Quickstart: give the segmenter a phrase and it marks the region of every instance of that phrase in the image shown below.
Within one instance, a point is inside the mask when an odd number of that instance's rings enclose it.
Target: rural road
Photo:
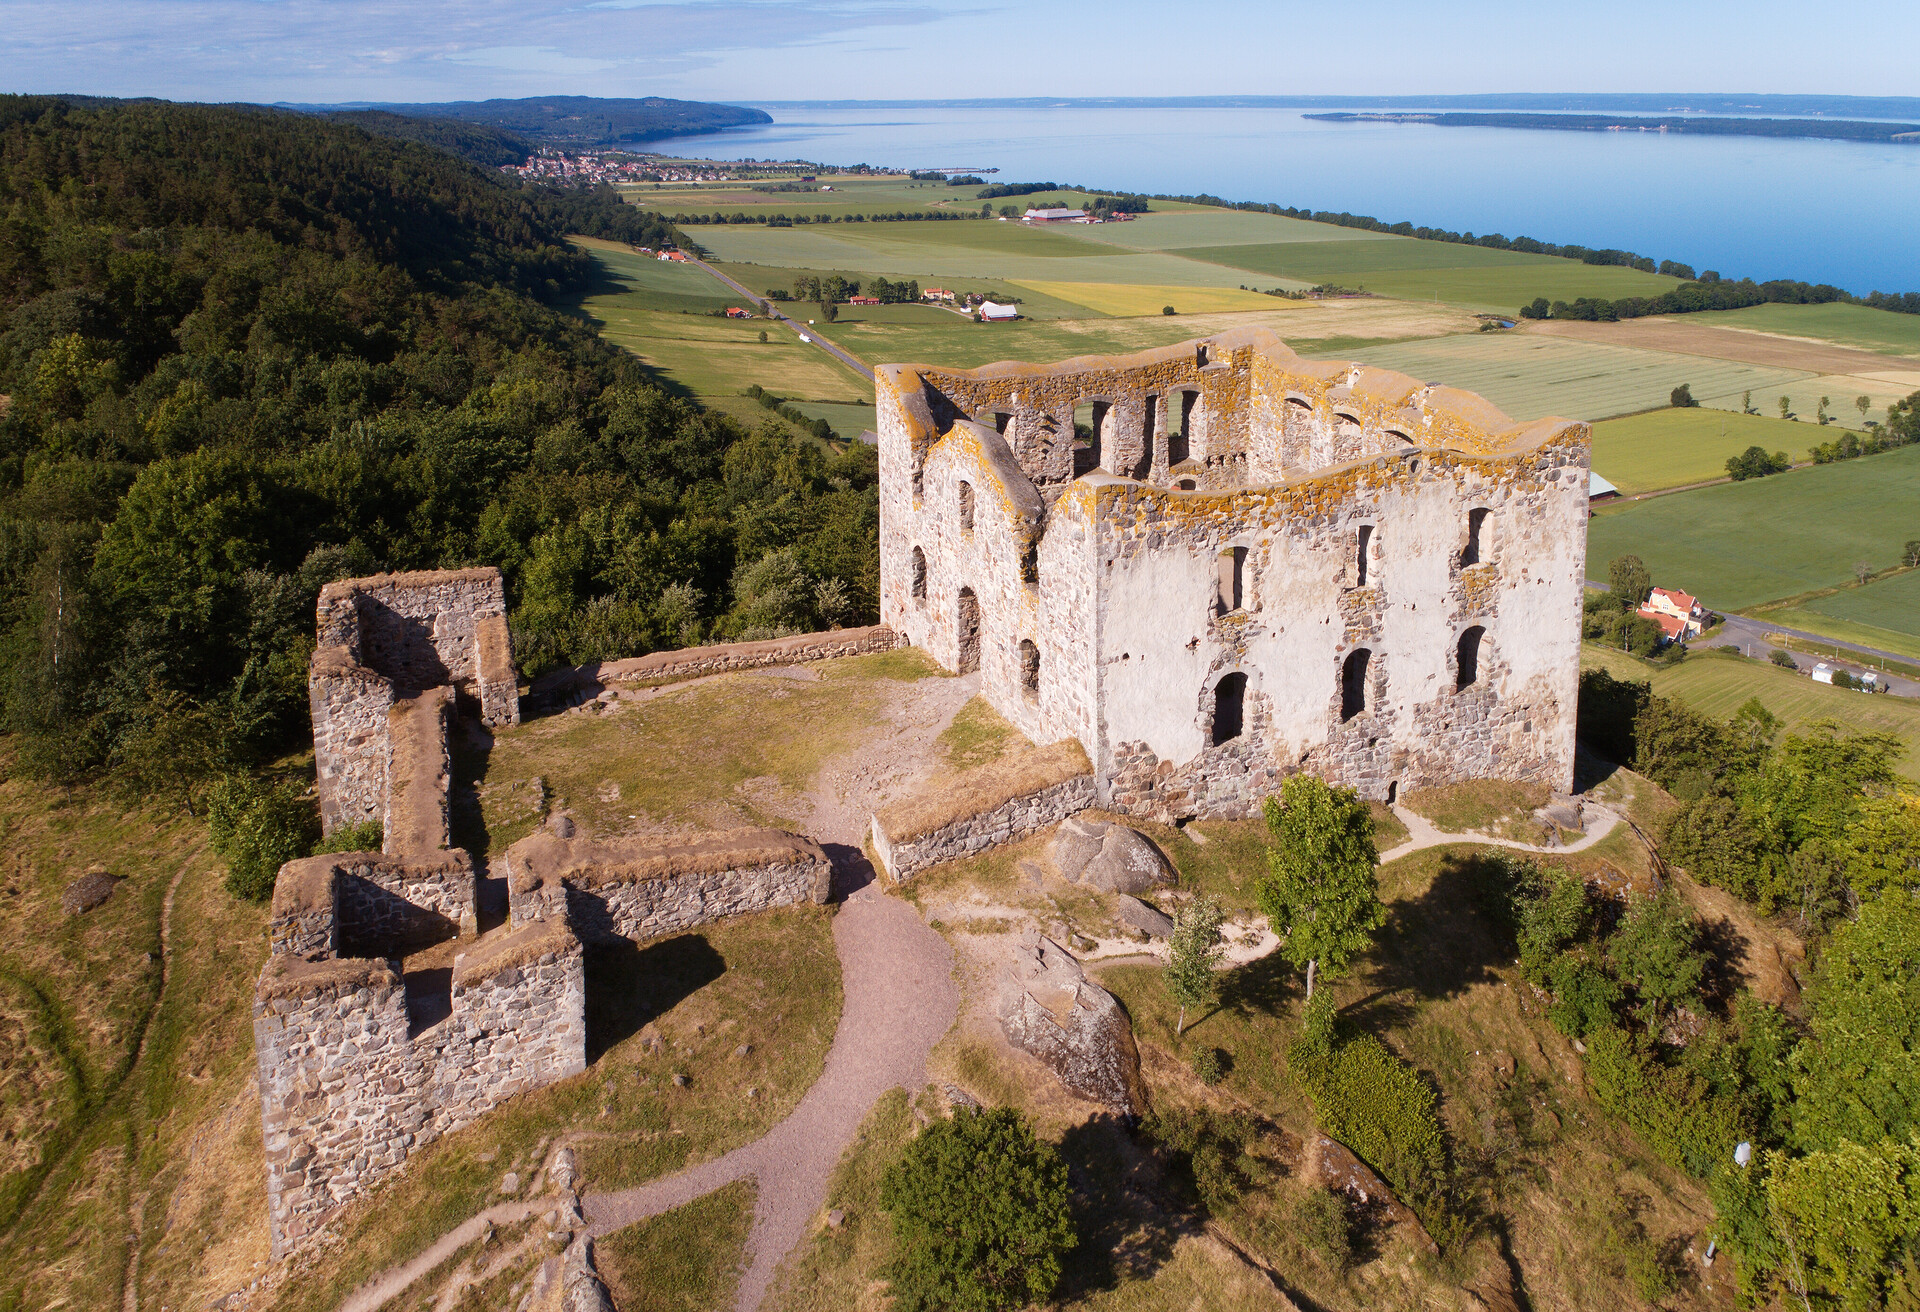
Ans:
[[[809,325],[798,322],[773,309],[773,321],[779,323],[859,373],[870,382],[874,379],[874,370],[817,333],[808,331]],[[749,305],[756,305],[766,299],[763,295],[752,292],[702,259],[694,258],[695,263],[730,289],[745,297]]]
[[[758,1141],[676,1175],[620,1192],[590,1194],[581,1201],[593,1234],[600,1236],[698,1198],[734,1180],[752,1175],[758,1188],[754,1222],[748,1243],[748,1265],[735,1303],[740,1312],[756,1312],[778,1264],[806,1235],[808,1224],[825,1199],[829,1175],[880,1095],[898,1085],[914,1091],[924,1085],[927,1055],[957,1017],[959,996],[951,975],[953,956],[947,944],[904,900],[886,895],[868,870],[869,882],[846,899],[835,918],[834,933],[842,970],[845,1003],[840,1023],[822,1075],[789,1116]]]

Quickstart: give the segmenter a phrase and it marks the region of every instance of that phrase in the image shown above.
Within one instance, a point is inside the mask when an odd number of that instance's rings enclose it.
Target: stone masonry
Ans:
[[[658,651],[644,656],[558,669],[536,680],[530,692],[539,704],[550,706],[574,706],[616,687],[640,687],[729,672],[804,663],[893,650],[903,644],[900,635],[883,625],[791,635],[783,638]]]
[[[873,818],[871,833],[875,851],[892,880],[903,881],[926,868],[1010,843],[1095,805],[1095,785],[1087,757],[1077,741],[1070,740],[967,771],[886,808]]]
[[[1480,777],[1571,786],[1590,435],[1587,425],[1554,419],[1515,423],[1478,396],[1365,365],[1301,359],[1265,328],[1247,328],[1136,355],[954,370],[896,364],[878,370],[882,621],[949,669],[980,672],[984,697],[1036,743],[1075,738],[1086,748],[1101,805],[1155,819],[1249,816],[1288,773],[1307,770],[1373,798]]]

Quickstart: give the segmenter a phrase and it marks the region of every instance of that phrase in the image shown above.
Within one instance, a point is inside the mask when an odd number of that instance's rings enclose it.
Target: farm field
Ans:
[[[1619,678],[1650,682],[1656,694],[1674,698],[1715,719],[1729,719],[1747,699],[1757,697],[1769,711],[1785,720],[1787,732],[1800,732],[1807,724],[1824,717],[1835,718],[1853,732],[1885,732],[1906,742],[1909,751],[1895,766],[1909,780],[1920,780],[1920,704],[1910,699],[1833,688],[1759,660],[1713,652],[1696,653],[1678,666],[1655,669],[1623,653],[1589,643],[1582,645],[1582,667],[1603,668]]]
[[[1593,468],[1628,495],[1725,478],[1725,460],[1757,444],[1771,452],[1783,449],[1793,450],[1805,442],[1806,428],[1774,418],[1698,408],[1682,409],[1666,409],[1599,422],[1593,426]]]
[[[817,216],[889,214],[919,210],[977,212],[982,204],[991,204],[997,212],[1002,206],[1083,208],[1090,203],[1090,194],[1071,190],[1058,190],[1023,196],[980,199],[980,186],[953,188],[940,183],[917,183],[895,178],[876,179],[859,175],[821,175],[820,182],[834,187],[832,192],[754,192],[750,182],[692,188],[639,184],[619,188],[634,205],[668,214],[759,213]],[[1154,201],[1153,210],[1179,211],[1196,208],[1174,202]]]
[[[577,236],[572,243],[587,250],[594,258],[600,275],[593,295],[617,295],[630,307],[653,311],[706,313],[735,304],[740,300],[704,271],[691,263],[665,261],[636,253],[624,244]]]
[[[1005,280],[970,277],[941,277],[936,284],[932,278],[919,278],[923,288],[937,284],[956,293],[977,292],[1002,303],[1018,298],[1024,316],[1043,319],[1084,318],[1091,313],[1087,307],[1033,292]],[[875,272],[858,268],[825,269],[714,261],[709,263],[750,290],[760,292],[776,288],[790,291],[797,276],[825,277],[838,276],[867,286]],[[857,307],[843,304],[840,315],[876,322],[909,315],[917,317],[903,321],[939,322],[953,316],[933,306]],[[803,319],[802,306],[788,302],[787,312]]]
[[[1128,222],[1101,224],[1075,229],[1089,240],[1140,250],[1178,250],[1192,248],[1301,242],[1312,243],[1347,241],[1403,242],[1407,238],[1276,215],[1214,209],[1192,209],[1176,213],[1161,212],[1164,202],[1154,201],[1151,213]]]
[[[1832,440],[1832,434],[1822,434],[1816,420],[1819,402],[1822,396],[1829,398],[1828,413],[1830,424],[1862,431],[1868,419],[1884,421],[1887,405],[1920,389],[1920,368],[1910,373],[1890,372],[1879,376],[1825,375],[1803,378],[1762,393],[1756,390],[1751,404],[1764,415],[1778,416],[1780,397],[1787,398],[1789,412],[1797,416],[1807,430],[1789,450],[1797,460],[1806,458],[1806,449],[1817,443]],[[1703,400],[1703,405],[1739,410],[1741,397],[1735,394]],[[1864,415],[1856,408],[1855,397],[1867,395],[1870,405]]]
[[[871,386],[864,378],[818,350],[799,343],[791,333],[761,320],[731,320],[711,316],[707,310],[738,303],[713,277],[697,267],[652,261],[595,243],[588,248],[604,273],[600,288],[580,302],[577,310],[596,324],[604,337],[634,353],[667,383],[753,425],[764,421],[769,414],[738,394],[755,383],[788,397],[811,400],[872,400]],[[701,286],[712,289],[713,300],[706,310],[669,308]],[[758,340],[763,329],[769,340]]]
[[[1687,320],[1726,328],[1810,338],[1887,354],[1920,357],[1920,317],[1858,305],[1834,303],[1817,305],[1770,304],[1728,311],[1711,311],[1684,316]]]
[[[1817,635],[1825,639],[1869,647],[1920,662],[1920,637],[1838,618],[1803,606],[1785,606],[1749,612],[1756,620]]]
[[[1592,421],[1667,406],[1673,386],[1689,382],[1697,399],[1754,390],[1757,396],[1803,376],[1790,371],[1520,333],[1471,333],[1432,340],[1365,348],[1354,353],[1360,359],[1428,380],[1437,380],[1481,394],[1516,420],[1552,415]]]
[[[1385,241],[1344,239],[1324,242],[1283,242],[1266,245],[1222,245],[1177,249],[1171,253],[1194,260],[1214,262],[1267,278],[1293,278],[1310,284],[1330,282],[1409,299],[1448,301],[1475,308],[1512,314],[1537,296],[1559,299],[1659,294],[1676,284],[1674,279],[1614,266],[1590,266],[1550,256],[1517,253],[1466,245],[1397,238]]]
[[[1049,282],[1021,280],[1015,286],[1058,300],[1072,302],[1100,314],[1116,317],[1132,317],[1164,314],[1164,306],[1173,305],[1179,314],[1221,313],[1239,310],[1262,312],[1291,303],[1255,292],[1236,289],[1183,286]]]
[[[1805,603],[1804,608],[1846,622],[1906,636],[1910,639],[1920,639],[1920,569],[1869,582],[1865,587],[1853,588]]]
[[[1589,523],[1587,577],[1604,579],[1609,560],[1628,553],[1640,555],[1661,585],[1683,587],[1714,609],[1747,609],[1774,600],[1845,583],[1859,560],[1885,567],[1896,562],[1903,543],[1915,535],[1915,506],[1920,503],[1920,447],[1908,447],[1874,456],[1600,509]]]

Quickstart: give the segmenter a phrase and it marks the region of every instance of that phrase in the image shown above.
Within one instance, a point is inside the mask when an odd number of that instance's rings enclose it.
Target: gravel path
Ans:
[[[1438,830],[1429,820],[1399,805],[1392,806],[1393,812],[1408,829],[1410,839],[1379,856],[1382,864],[1427,848],[1454,843],[1476,843],[1547,855],[1562,855],[1582,851],[1606,839],[1622,818],[1611,809],[1589,802],[1587,810],[1598,814],[1599,820],[1577,841],[1557,847],[1529,844],[1470,831],[1456,833]]]

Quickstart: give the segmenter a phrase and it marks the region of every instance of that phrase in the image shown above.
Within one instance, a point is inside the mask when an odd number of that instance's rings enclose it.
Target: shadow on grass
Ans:
[[[1376,991],[1371,1001],[1405,993],[1428,1000],[1455,997],[1473,985],[1496,981],[1495,969],[1513,959],[1511,937],[1494,923],[1484,908],[1497,885],[1485,853],[1444,853],[1432,882],[1420,895],[1390,903],[1387,922],[1378,935],[1372,953]]]
[[[1218,1004],[1219,1010],[1273,1016],[1283,1016],[1297,1011],[1304,997],[1304,980],[1300,972],[1286,961],[1279,952],[1274,952],[1221,974]]]
[[[586,997],[587,1059],[590,1063],[693,993],[718,979],[727,969],[725,960],[701,934],[684,934],[642,947],[625,938],[611,944],[591,944],[586,947]]]
[[[1196,1230],[1195,1223],[1152,1203],[1152,1196],[1163,1191],[1150,1158],[1137,1147],[1121,1116],[1102,1113],[1069,1130],[1057,1146],[1068,1167],[1074,1220],[1080,1241],[1065,1261],[1061,1284],[1055,1297],[1063,1301],[1114,1288],[1125,1282],[1149,1279],[1170,1260],[1179,1237]]]

